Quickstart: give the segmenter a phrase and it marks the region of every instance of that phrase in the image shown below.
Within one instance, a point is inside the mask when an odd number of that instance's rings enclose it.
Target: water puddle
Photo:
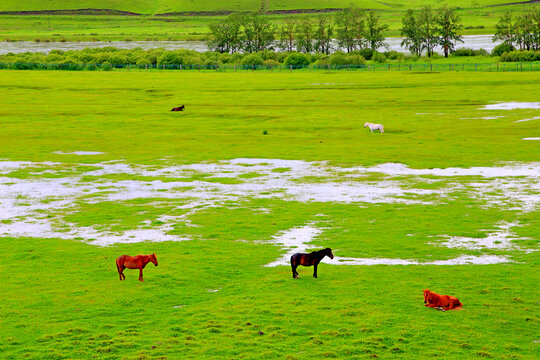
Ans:
[[[499,103],[486,105],[482,108],[479,109],[486,110],[504,110],[527,109],[540,109],[540,102],[503,102]]]
[[[412,169],[402,164],[389,163],[370,167],[336,167],[324,162],[307,162],[296,160],[238,158],[228,161],[182,165],[145,166],[118,162],[107,162],[91,164],[70,164],[47,162],[36,163],[28,162],[0,161],[0,236],[71,239],[81,240],[94,245],[104,246],[120,243],[131,243],[149,241],[186,241],[192,238],[172,234],[176,224],[191,226],[190,215],[214,207],[222,207],[229,203],[240,203],[254,199],[278,199],[284,201],[319,202],[366,205],[371,204],[422,204],[428,206],[445,202],[457,194],[467,193],[468,198],[479,200],[485,207],[505,207],[523,212],[534,211],[540,202],[540,163],[512,164],[496,167],[451,168],[439,169]],[[141,199],[156,199],[178,201],[178,216],[159,216],[153,221],[143,219],[131,229],[123,231],[111,231],[105,227],[83,226],[65,221],[65,214],[80,211],[80,203],[97,204],[105,202],[121,203]],[[289,250],[287,237],[294,236],[302,244],[319,233],[316,228],[306,227],[276,240]],[[463,176],[478,176],[484,179],[471,181]],[[426,189],[425,184],[442,183],[435,188]],[[147,180],[131,180],[143,176]],[[269,212],[262,208],[255,211]]]
[[[336,255],[340,250],[333,250],[334,258],[332,259],[326,257],[320,262],[333,265],[362,265],[366,266],[377,265],[484,265],[513,262],[507,256],[487,255],[474,256],[468,255],[462,255],[456,258],[445,260],[438,260],[426,262],[410,259],[386,258],[361,258],[343,257]],[[323,230],[316,227],[314,223],[310,223],[302,227],[294,228],[277,234],[270,242],[279,246],[287,252],[271,263],[264,265],[265,267],[290,266],[290,259],[293,254],[298,253],[306,253],[308,248],[314,248],[310,244]]]
[[[519,240],[528,240],[528,238],[520,238],[510,229],[520,225],[516,222],[511,223],[503,222],[495,226],[499,229],[497,230],[486,234],[486,237],[475,238],[467,237],[442,235],[446,240],[436,243],[431,243],[435,245],[451,248],[461,248],[471,250],[494,249],[500,250],[517,249],[521,249],[512,241]],[[484,232],[487,230],[480,230]]]
[[[91,151],[77,151],[69,152],[55,151],[54,154],[69,155],[100,155],[104,154],[103,152]]]
[[[528,118],[524,119],[515,121],[515,123],[524,122],[532,121],[536,120],[540,120],[540,116],[536,116],[538,117]]]

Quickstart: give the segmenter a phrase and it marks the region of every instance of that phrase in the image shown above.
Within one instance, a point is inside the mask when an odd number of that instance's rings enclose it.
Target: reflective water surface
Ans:
[[[169,50],[178,49],[188,49],[203,52],[208,50],[206,43],[201,41],[127,41],[93,42],[88,41],[78,42],[41,42],[19,41],[17,42],[0,42],[0,54],[31,52],[42,52],[47,53],[54,49],[65,50],[80,50],[86,48],[100,48],[110,46],[122,49],[130,49],[139,47],[143,49],[162,48]],[[457,45],[457,48],[465,47],[475,49],[484,49],[490,51],[501,42],[492,43],[492,35],[469,35],[463,36],[464,42]],[[402,52],[407,52],[401,45],[402,38],[387,38],[386,41],[389,50],[394,50]],[[441,47],[434,50],[441,53]],[[382,48],[379,50],[383,51],[386,49]]]

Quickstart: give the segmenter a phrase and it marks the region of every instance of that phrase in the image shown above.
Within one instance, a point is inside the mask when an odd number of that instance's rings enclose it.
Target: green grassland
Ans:
[[[0,40],[7,41],[101,41],[130,40],[209,40],[208,24],[220,20],[221,16],[183,16],[165,17],[143,16],[100,16],[80,15],[76,16],[60,15],[49,16],[45,15],[0,15],[2,23],[0,34]],[[491,34],[495,33],[495,24],[504,11],[520,11],[518,7],[496,7],[487,11],[475,9],[458,11],[462,17],[464,26],[470,28],[462,30],[464,35]],[[390,26],[385,35],[396,37],[400,35],[402,12],[383,12],[382,21]],[[281,24],[285,15],[268,15],[273,23]]]
[[[435,72],[430,73],[344,72],[243,72],[115,71],[111,72],[15,71],[0,71],[0,205],[12,195],[21,214],[0,222],[2,292],[0,304],[0,358],[71,359],[320,359],[430,359],[535,359],[539,353],[538,272],[539,208],[525,209],[516,202],[493,202],[503,187],[481,194],[475,184],[492,184],[507,178],[488,179],[477,176],[389,176],[372,171],[354,179],[359,188],[393,181],[404,190],[403,200],[420,200],[430,203],[303,201],[285,196],[238,196],[191,209],[184,207],[198,201],[179,194],[208,186],[209,193],[222,187],[252,184],[269,176],[246,162],[245,172],[214,175],[197,169],[179,174],[151,173],[172,165],[211,164],[238,158],[327,161],[335,172],[296,178],[299,185],[351,182],[342,167],[400,163],[419,169],[504,165],[509,162],[537,163],[540,158],[539,142],[520,139],[540,136],[539,120],[514,122],[539,116],[540,109],[480,110],[492,102],[531,102],[539,99],[539,73]],[[168,233],[192,240],[95,246],[88,237],[71,239],[13,236],[2,232],[12,223],[32,225],[22,212],[35,203],[23,195],[24,189],[40,183],[44,188],[54,181],[100,190],[82,192],[68,205],[40,209],[34,220],[50,219],[59,232],[93,225],[99,233],[160,228],[164,217],[178,216]],[[481,255],[507,256],[514,262],[494,265],[337,266],[321,263],[318,279],[311,277],[311,268],[299,268],[300,278],[293,280],[288,266],[263,267],[284,253],[271,239],[281,232],[311,224],[322,232],[309,243],[310,250],[330,246],[338,257],[413,259],[423,262]],[[442,234],[482,239],[501,222],[518,222],[516,249],[461,249],[434,245]],[[119,282],[113,259],[122,254],[144,254],[156,252],[160,266],[147,266],[142,284],[134,270],[126,270],[126,281]],[[430,287],[434,291],[458,296],[465,305],[462,311],[440,312],[423,306],[422,289]],[[165,187],[175,181],[185,185],[143,197],[111,201],[107,196],[130,184]],[[99,174],[92,171],[118,163],[146,169],[135,173],[123,172]],[[372,134],[362,127],[365,121],[385,124],[385,134]],[[5,172],[4,161],[34,162],[28,166]],[[40,207],[70,197],[58,191],[41,202]],[[524,179],[515,179],[526,196],[538,196]],[[287,166],[273,168],[271,176],[293,176]],[[448,189],[448,193],[413,195],[415,189],[431,190]],[[79,150],[103,152],[92,156],[61,154]],[[21,184],[21,195],[5,193],[10,184]],[[177,104],[187,104],[185,113],[169,112]]]
[[[62,2],[58,4],[51,2],[36,2],[35,6],[26,2],[4,2],[0,7],[0,11],[28,11],[33,10],[93,8],[104,9],[112,8],[118,10],[139,12],[141,16],[96,15],[88,14],[59,14],[51,15],[46,13],[29,15],[5,14],[0,16],[0,40],[53,41],[102,41],[125,40],[208,40],[208,26],[211,22],[218,21],[222,16],[201,16],[197,12],[208,11],[218,15],[220,11],[259,11],[261,2],[210,2],[202,3],[190,1],[158,4],[154,2],[105,2],[99,3],[88,1],[86,2]],[[458,12],[465,28],[463,33],[467,35],[478,34],[491,34],[495,32],[495,25],[499,17],[506,11],[520,12],[524,5],[491,6],[504,4],[504,1],[483,1],[477,2],[460,1],[451,3],[459,8]],[[376,9],[381,12],[383,22],[390,26],[385,36],[400,36],[401,21],[405,11],[410,8],[418,8],[427,4],[437,7],[443,3],[424,0],[420,1],[396,3],[387,7],[388,2],[369,1],[354,3],[362,8]],[[338,8],[349,7],[351,1],[325,2],[303,2],[292,2],[272,3],[264,9],[274,10]],[[194,12],[193,16],[153,16],[162,12]],[[297,14],[270,14],[271,21],[279,25],[285,16],[301,16]]]
[[[5,0],[0,6],[0,11],[35,11],[58,10],[97,9],[115,10],[133,12],[141,14],[156,14],[174,12],[199,11],[257,11],[262,8],[267,10],[346,8],[352,5],[360,8],[384,10],[411,8],[418,8],[425,5],[439,5],[438,1],[428,0],[401,1],[397,0],[384,2],[372,0],[314,0],[294,1],[274,0],[270,1],[248,0],[221,1],[163,0],[156,1],[152,0],[137,0],[133,1],[119,0],[114,1],[92,0],[83,0],[67,1],[63,0],[33,1],[20,2],[11,0]],[[512,2],[507,0],[480,0],[474,1],[458,0],[451,2],[453,6],[465,8],[474,8],[505,4]]]
[[[522,137],[537,136],[535,122],[511,123],[521,118],[532,117],[535,111],[526,109],[499,113],[480,110],[483,105],[499,101],[537,101],[539,73],[384,73],[324,72],[282,73],[148,72],[42,72],[2,71],[0,76],[3,138],[0,158],[37,161],[67,159],[64,155],[50,154],[55,151],[81,148],[106,152],[98,160],[126,159],[131,162],[146,162],[173,155],[178,161],[193,162],[236,158],[240,155],[250,157],[313,160],[329,159],[342,164],[362,162],[367,165],[389,162],[402,162],[414,167],[493,165],[501,161],[536,161],[538,143],[520,141]],[[397,135],[384,140],[384,147],[373,148],[382,141],[382,137],[369,137],[359,128],[366,122],[383,123]],[[167,111],[178,103],[197,109],[180,117]],[[505,114],[505,118],[488,121],[459,120],[487,116]],[[361,144],[351,132],[364,137]],[[438,126],[432,128],[431,121],[437,121]],[[271,136],[262,135],[266,129]],[[202,150],[199,144],[207,142]],[[376,158],[370,155],[377,150]]]
[[[149,16],[98,16],[80,15],[76,16],[58,15],[51,16],[43,15],[0,15],[2,22],[2,28],[0,32],[0,40],[53,41],[103,41],[126,40],[205,40],[209,38],[208,25],[214,21],[218,21],[221,17],[194,16],[157,17]],[[480,9],[459,10],[464,26],[470,28],[463,31],[464,35],[485,34],[493,34],[495,30],[495,24],[504,11],[519,11],[519,7],[495,7],[488,10]],[[385,36],[400,36],[402,12],[389,11],[382,14],[382,21],[391,26]],[[279,24],[283,22],[284,15],[268,15],[273,23]]]

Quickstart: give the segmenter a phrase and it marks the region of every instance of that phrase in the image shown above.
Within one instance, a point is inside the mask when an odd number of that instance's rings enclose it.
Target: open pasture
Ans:
[[[34,15],[0,15],[0,21],[2,25],[0,33],[0,41],[111,41],[124,40],[128,41],[187,40],[207,40],[209,36],[208,25],[223,18],[222,16],[126,16],[104,15],[55,15],[38,14]],[[499,18],[504,12],[511,11],[517,13],[522,10],[522,6],[513,6],[458,9],[464,25],[463,35],[491,34],[495,33],[495,25]],[[388,37],[399,37],[402,25],[402,19],[406,8],[396,8],[391,10],[381,12],[382,22],[389,25],[389,30],[384,34]],[[298,14],[274,14],[268,16],[272,23],[281,25],[285,17],[293,16],[298,17],[304,15]]]
[[[78,72],[0,71],[0,224],[2,291],[0,306],[0,358],[33,358],[169,358],[308,359],[313,358],[454,359],[458,358],[533,359],[539,353],[538,250],[540,186],[540,143],[536,139],[540,136],[539,73],[432,73],[286,72],[282,73],[150,72]],[[330,246],[335,259],[325,258],[318,267],[318,280],[311,276],[312,268],[298,267],[300,278],[294,280],[287,259],[294,253],[321,249]],[[141,284],[136,270],[125,270],[126,280],[119,282],[114,261],[119,255],[156,254],[160,266],[148,265]],[[464,310],[441,312],[422,306],[424,288],[460,298]],[[364,122],[384,124],[384,135],[363,128]],[[168,111],[181,103],[187,105],[184,112]]]
[[[411,8],[417,8],[427,5],[438,5],[438,1],[430,0],[399,0],[384,2],[373,0],[295,0],[291,1],[279,0],[238,0],[228,1],[190,0],[139,0],[135,1],[119,0],[113,2],[101,0],[75,0],[68,2],[61,0],[50,0],[46,2],[33,0],[28,0],[23,3],[13,0],[4,0],[0,6],[0,11],[39,11],[88,9],[125,11],[140,14],[159,14],[175,12],[201,12],[206,11],[210,12],[227,11],[260,11],[310,9],[333,9],[354,6],[365,9],[389,10]],[[473,2],[465,0],[454,0],[453,6],[464,8],[475,8],[520,3],[526,3],[529,1],[487,0],[477,0]]]

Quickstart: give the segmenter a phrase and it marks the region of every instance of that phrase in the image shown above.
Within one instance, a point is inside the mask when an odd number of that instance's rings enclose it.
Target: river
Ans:
[[[162,48],[169,50],[180,49],[188,49],[203,52],[208,50],[205,42],[197,41],[121,41],[99,42],[41,42],[20,41],[16,42],[0,42],[0,54],[31,52],[38,52],[47,53],[55,49],[66,51],[67,50],[80,50],[86,48],[100,48],[110,46],[122,49],[130,49],[139,47],[143,49]],[[491,39],[493,35],[467,35],[463,37],[464,43],[460,43],[455,47],[460,48],[484,49],[490,52],[499,42],[493,43]],[[386,41],[389,50],[393,50],[406,53],[408,52],[400,46],[402,38],[387,38]],[[442,53],[442,48],[435,48],[435,51]],[[386,49],[382,48],[379,50],[383,51]]]

